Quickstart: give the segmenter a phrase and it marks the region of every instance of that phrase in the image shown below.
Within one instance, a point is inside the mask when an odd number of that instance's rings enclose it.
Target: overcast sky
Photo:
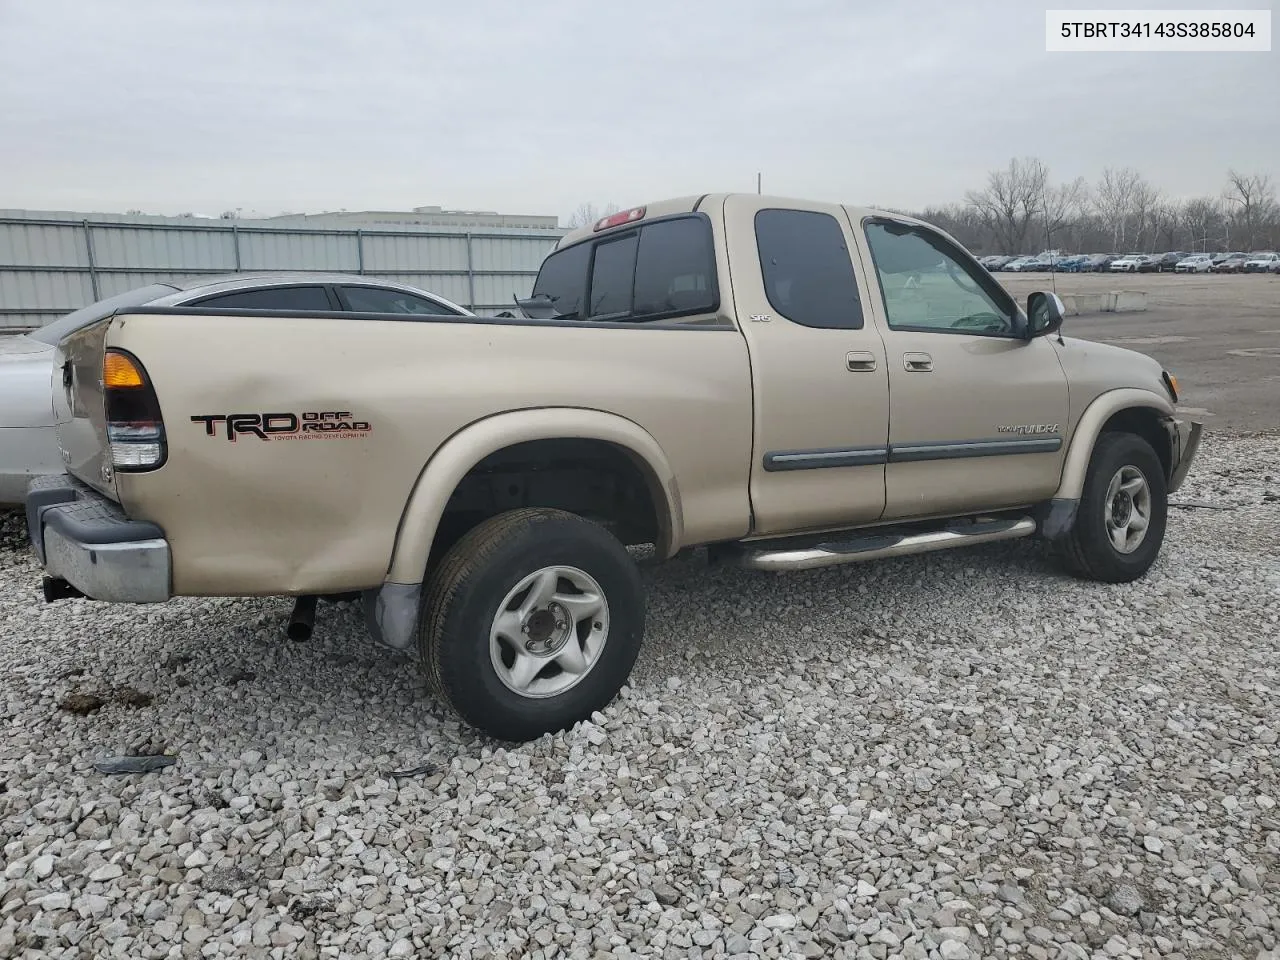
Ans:
[[[0,0],[0,207],[87,211],[216,212],[237,207],[266,214],[340,209],[406,209],[420,205],[567,216],[584,200],[625,206],[688,193],[753,189],[762,170],[765,192],[910,208],[956,200],[1015,155],[1038,155],[1058,179],[1095,178],[1106,165],[1133,165],[1173,197],[1220,192],[1228,167],[1280,176],[1280,52],[1229,54],[1050,54],[1045,52],[1045,8],[1104,7],[1104,2],[1001,0],[866,3],[861,0],[649,0],[616,4],[584,0],[77,0]],[[1275,0],[1199,1],[1183,7],[1273,9]],[[1131,1],[1120,7],[1172,7]]]

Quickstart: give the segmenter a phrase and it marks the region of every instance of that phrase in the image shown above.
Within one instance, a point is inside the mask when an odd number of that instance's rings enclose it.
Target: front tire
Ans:
[[[523,742],[570,727],[609,705],[628,679],[642,644],[645,615],[643,589],[638,569],[623,545],[601,526],[561,510],[527,508],[500,514],[477,525],[451,547],[431,576],[419,623],[419,647],[432,690],[469,724],[501,740]]]
[[[1103,433],[1095,445],[1073,527],[1062,545],[1061,553],[1068,569],[1080,577],[1108,583],[1128,583],[1145,575],[1157,557],[1163,541],[1167,518],[1167,487],[1161,462],[1150,444],[1138,435],[1126,433]]]

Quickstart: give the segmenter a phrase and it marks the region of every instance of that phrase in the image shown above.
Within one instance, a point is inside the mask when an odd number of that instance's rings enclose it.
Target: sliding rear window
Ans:
[[[550,297],[558,315],[578,319],[643,322],[714,312],[720,307],[711,224],[704,215],[695,214],[660,220],[629,230],[586,241],[552,254],[543,264],[532,293]]]

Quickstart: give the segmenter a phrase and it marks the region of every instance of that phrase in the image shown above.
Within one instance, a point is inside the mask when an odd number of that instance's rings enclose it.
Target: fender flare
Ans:
[[[652,499],[659,515],[659,556],[669,556],[677,550],[683,538],[683,521],[678,482],[666,456],[655,438],[637,423],[618,415],[588,408],[550,407],[499,413],[473,422],[455,433],[434,452],[418,475],[401,516],[385,582],[413,586],[421,583],[437,527],[449,499],[465,475],[485,457],[513,444],[530,441],[568,438],[596,440],[611,443],[633,458],[649,485]]]
[[[1168,398],[1149,390],[1137,388],[1121,388],[1105,392],[1091,402],[1077,423],[1064,461],[1060,484],[1052,499],[1076,501],[1081,497],[1093,449],[1105,423],[1114,415],[1122,410],[1138,408],[1150,409],[1164,417],[1174,417],[1175,408]]]

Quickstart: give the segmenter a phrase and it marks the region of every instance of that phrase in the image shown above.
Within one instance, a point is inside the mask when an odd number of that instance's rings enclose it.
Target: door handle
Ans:
[[[933,368],[933,363],[930,355],[926,353],[916,352],[909,352],[904,354],[904,366],[907,372],[931,372]]]
[[[846,358],[847,369],[852,372],[870,372],[875,370],[877,365],[875,355],[868,351],[855,351],[847,353]]]

